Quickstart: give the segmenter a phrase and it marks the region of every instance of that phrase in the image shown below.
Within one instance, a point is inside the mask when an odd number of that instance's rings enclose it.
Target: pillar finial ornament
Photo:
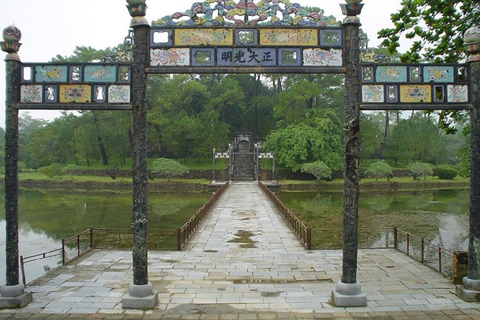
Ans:
[[[149,24],[145,17],[146,13],[146,10],[148,6],[146,4],[146,0],[127,0],[127,7],[130,14],[132,18],[131,23],[131,27],[146,25],[150,25]]]
[[[361,14],[362,9],[364,5],[363,3],[360,3],[364,0],[344,0],[348,3],[342,4],[340,4],[342,11],[342,13],[346,16],[343,21],[344,24],[349,24],[351,23],[356,24],[360,24],[360,20],[357,16]]]
[[[471,27],[464,33],[465,50],[468,56],[468,62],[479,61],[480,61],[480,28],[476,27]]]
[[[2,51],[6,52],[7,54],[5,61],[13,60],[16,61],[20,61],[20,58],[18,54],[21,45],[20,40],[22,35],[20,30],[14,25],[10,25],[3,30],[3,40],[5,41],[0,42]]]

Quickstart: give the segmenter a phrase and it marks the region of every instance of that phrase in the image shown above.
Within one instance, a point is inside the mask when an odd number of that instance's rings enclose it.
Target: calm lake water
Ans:
[[[28,256],[61,248],[61,239],[85,230],[92,226],[96,228],[113,228],[130,229],[132,210],[132,197],[131,193],[93,191],[73,192],[54,190],[20,190],[19,197],[19,255]],[[149,193],[149,228],[162,229],[175,229],[183,224],[211,197],[211,193],[190,193]],[[26,264],[26,273],[28,282],[40,276],[48,269],[56,267],[59,263],[60,256],[36,261]],[[5,213],[3,204],[0,211],[0,285],[5,284]],[[4,193],[1,189],[1,197],[4,201]]]
[[[446,189],[440,190],[404,191],[388,192],[371,191],[361,192],[359,200],[359,229],[367,229],[371,230],[396,227],[438,245],[442,246],[449,251],[467,250],[468,240],[469,196],[469,189]],[[343,196],[341,191],[334,192],[277,192],[278,197],[313,230],[312,234],[326,233],[325,240],[330,240],[330,242],[317,239],[317,243],[314,242],[314,248],[339,248],[331,240],[331,235],[339,234],[342,229],[342,218]]]
[[[130,228],[132,196],[128,193],[94,191],[76,192],[44,190],[20,190],[19,209],[20,255],[26,256],[61,248],[61,239],[90,228]],[[377,192],[362,193],[360,199],[359,228],[396,227],[441,244],[449,250],[466,250],[467,243],[469,190],[437,190],[432,191],[398,192],[391,193]],[[280,199],[314,229],[342,230],[342,205],[343,197],[341,192],[278,192]],[[211,194],[207,193],[150,193],[149,198],[149,228],[175,229],[182,224],[207,201]],[[45,269],[54,268],[59,264],[59,257],[31,262],[26,267],[27,281],[29,282],[42,275]],[[0,210],[0,285],[5,284],[5,233],[4,206]],[[4,194],[2,189],[0,195],[3,201]]]

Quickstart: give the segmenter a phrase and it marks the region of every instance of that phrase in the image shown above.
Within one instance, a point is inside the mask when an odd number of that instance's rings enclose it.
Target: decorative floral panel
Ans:
[[[171,49],[151,49],[151,66],[190,66],[190,49],[184,48],[173,48]]]
[[[378,66],[376,69],[376,81],[379,82],[406,82],[407,80],[407,67],[405,66]]]
[[[318,29],[260,29],[260,45],[267,46],[318,46]]]
[[[22,85],[21,88],[21,97],[20,101],[23,103],[42,103],[43,101],[43,89],[42,85]]]
[[[405,103],[432,103],[432,87],[429,85],[400,85],[400,102]]]
[[[448,102],[457,103],[464,103],[469,101],[469,96],[468,85],[448,85],[447,88],[447,98]]]
[[[384,86],[382,85],[363,85],[362,88],[362,102],[371,103],[384,103],[385,99],[384,94]]]
[[[91,93],[92,93],[90,85],[60,85],[59,90],[59,102],[62,103],[73,103],[71,102],[80,103],[91,102]]]
[[[41,83],[63,82],[67,82],[68,73],[67,66],[46,65],[44,66],[36,66],[35,73],[36,71],[35,77],[35,81]]]
[[[448,66],[426,66],[423,71],[424,81],[425,82],[454,82],[455,75],[454,72],[454,67]]]
[[[84,71],[84,82],[107,83],[116,82],[117,76],[116,66],[106,66],[98,65],[100,66],[90,65],[86,65]]]
[[[215,46],[233,46],[233,29],[200,29],[196,28],[194,29],[176,29],[174,35],[175,33],[174,44],[177,46],[208,46],[206,45]]]
[[[303,60],[305,66],[342,66],[343,64],[342,49],[336,49],[324,50],[316,48],[311,49],[303,49]]]
[[[130,92],[131,91],[130,86],[126,85],[112,85],[108,87],[108,102],[111,103],[131,103]]]

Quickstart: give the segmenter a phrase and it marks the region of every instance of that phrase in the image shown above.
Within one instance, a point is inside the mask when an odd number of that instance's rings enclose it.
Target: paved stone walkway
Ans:
[[[34,295],[34,300],[27,307],[14,311],[0,310],[0,319],[276,319],[311,319],[324,318],[347,319],[367,318],[380,319],[480,319],[480,303],[467,303],[455,296],[453,285],[440,274],[395,250],[359,250],[358,278],[368,299],[367,308],[337,308],[330,303],[330,296],[341,276],[341,251],[307,251],[287,228],[261,189],[253,183],[234,183],[226,191],[192,240],[183,251],[149,252],[149,279],[159,293],[159,301],[154,310],[122,310],[121,300],[133,278],[131,251],[94,251],[76,262],[55,270],[27,287]]]

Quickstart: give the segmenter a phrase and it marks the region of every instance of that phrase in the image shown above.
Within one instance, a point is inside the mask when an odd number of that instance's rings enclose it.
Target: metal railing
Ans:
[[[294,213],[290,211],[280,199],[267,187],[263,183],[259,181],[258,184],[261,188],[266,194],[273,202],[283,217],[286,222],[297,236],[303,244],[307,250],[311,250],[312,246],[312,232],[311,228],[301,221]]]
[[[413,235],[395,227],[393,231],[394,239],[394,248],[404,253],[425,265],[426,265],[437,271],[446,275],[452,275],[453,269],[453,257],[454,253],[447,250],[441,246],[435,245],[431,242],[420,237]]]
[[[230,182],[226,182],[198,211],[181,227],[177,228],[177,249],[182,250],[196,230],[201,221],[204,219],[210,210],[219,198],[228,187]]]
[[[58,248],[53,250],[33,255],[27,256],[20,256],[20,265],[21,269],[22,279],[24,285],[27,285],[26,273],[25,269],[25,265],[34,261],[40,260],[62,255],[62,248]]]
[[[64,265],[73,260],[90,251],[93,247],[93,229],[91,226],[90,228],[73,236],[62,239],[62,264]]]

